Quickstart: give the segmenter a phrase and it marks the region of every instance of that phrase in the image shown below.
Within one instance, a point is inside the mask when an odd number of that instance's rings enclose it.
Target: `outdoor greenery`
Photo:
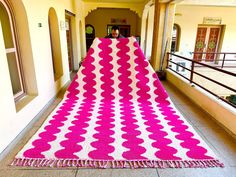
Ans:
[[[227,100],[232,103],[236,105],[236,95],[231,95],[225,98],[227,99]]]

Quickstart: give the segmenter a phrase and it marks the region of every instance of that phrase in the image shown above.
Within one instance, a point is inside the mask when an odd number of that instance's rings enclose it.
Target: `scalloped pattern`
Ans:
[[[155,167],[155,162],[161,167],[161,162],[172,163],[179,167],[179,161],[188,162],[191,167],[197,160],[208,161],[208,159],[210,164],[215,162],[215,155],[201,138],[176,109],[155,73],[146,59],[135,38],[113,39],[96,38],[93,43],[82,65],[75,78],[70,85],[62,101],[54,111],[52,112],[39,130],[16,156],[19,162],[29,163],[29,159],[40,159],[40,163],[45,163],[50,164],[52,160],[59,162],[62,160],[77,160],[77,164],[82,163],[80,166],[97,166],[95,163],[99,163],[98,166],[104,166],[107,162],[111,162],[113,166],[125,166],[126,162],[131,166],[135,166],[136,161],[140,167]]]

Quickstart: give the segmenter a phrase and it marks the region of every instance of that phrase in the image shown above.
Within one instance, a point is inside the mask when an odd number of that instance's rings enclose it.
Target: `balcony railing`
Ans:
[[[218,58],[218,63],[216,63],[216,65],[207,63],[209,61],[207,61],[192,59],[185,57],[172,53],[167,53],[167,68],[171,70],[182,77],[190,82],[190,84],[196,85],[206,91],[215,96],[219,99],[227,103],[236,109],[236,105],[226,99],[227,94],[224,96],[220,95],[214,91],[213,90],[215,89],[209,89],[209,84],[214,85],[223,89],[228,93],[229,92],[228,96],[231,95],[236,95],[236,87],[232,86],[232,84],[226,84],[226,80],[220,80],[215,78],[209,77],[210,73],[214,72],[214,74],[218,74],[222,77],[223,74],[225,79],[226,78],[230,78],[229,79],[228,83],[235,83],[236,85],[236,60],[233,61],[226,59],[226,55],[236,55],[236,53],[213,53],[216,55],[221,55],[224,57],[221,59]],[[233,62],[229,65],[225,65],[226,61],[229,62]],[[219,68],[218,64],[220,62],[221,66]],[[229,66],[230,69],[225,69]],[[202,69],[204,66],[204,72]]]
[[[207,63],[212,66],[220,68],[236,68],[236,53],[224,52],[219,53],[219,52],[212,53],[202,52],[191,52],[192,56],[194,56],[190,58],[195,58],[194,60],[201,62],[203,62]],[[197,57],[199,54],[200,59]],[[201,67],[200,65],[199,67]],[[211,58],[213,59],[210,59]]]

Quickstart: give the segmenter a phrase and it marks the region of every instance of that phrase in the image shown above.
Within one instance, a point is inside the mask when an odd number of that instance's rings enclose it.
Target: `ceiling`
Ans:
[[[159,2],[165,3],[170,1],[174,2],[178,4],[187,5],[201,5],[218,6],[236,6],[236,0],[159,0]],[[110,3],[144,3],[149,1],[147,0],[82,0],[85,2],[93,2]]]
[[[180,0],[179,3],[179,4],[190,5],[202,5],[217,6],[236,6],[236,0]]]
[[[85,2],[100,2],[105,3],[103,2],[108,3],[141,3],[148,2],[148,0],[82,0]],[[163,3],[171,1],[172,0],[158,0]]]
[[[147,0],[82,0],[85,2],[102,2],[105,3],[103,2],[108,3],[142,3],[146,1]]]

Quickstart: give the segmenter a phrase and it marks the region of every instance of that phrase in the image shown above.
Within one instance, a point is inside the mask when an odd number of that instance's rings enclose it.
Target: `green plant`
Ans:
[[[236,105],[236,95],[229,95],[231,96],[227,96],[226,99],[230,102]]]

